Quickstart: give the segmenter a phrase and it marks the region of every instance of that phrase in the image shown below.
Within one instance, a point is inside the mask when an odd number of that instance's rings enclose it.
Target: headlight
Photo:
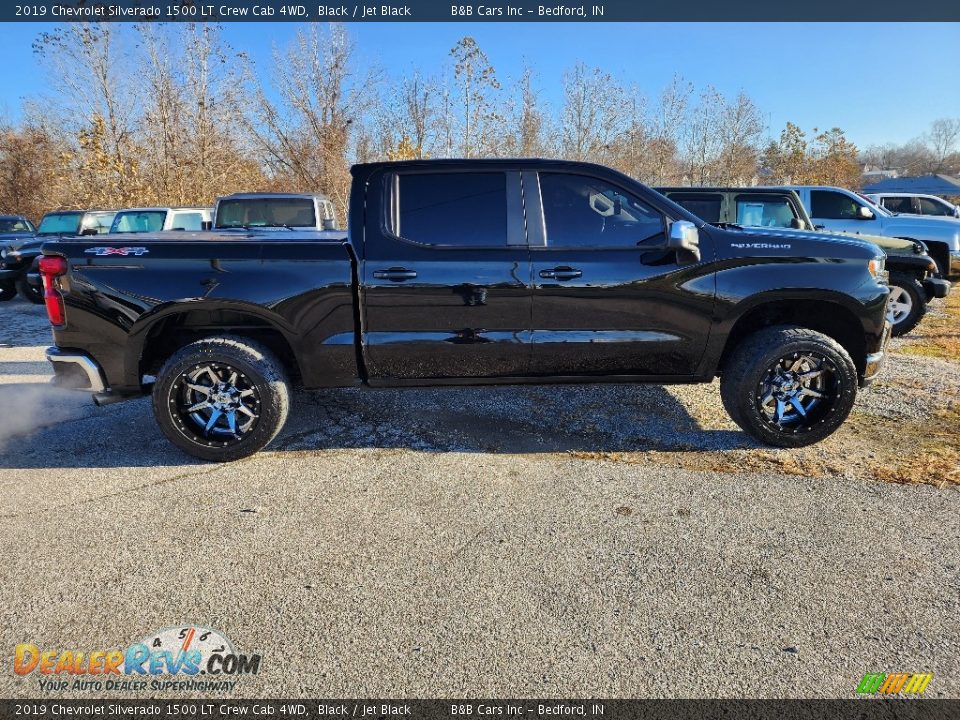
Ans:
[[[884,273],[886,256],[883,257],[875,258],[868,261],[868,271],[875,277],[879,277]]]
[[[7,250],[6,248],[2,248],[4,249],[0,250],[0,259],[5,258],[6,258],[7,254]]]

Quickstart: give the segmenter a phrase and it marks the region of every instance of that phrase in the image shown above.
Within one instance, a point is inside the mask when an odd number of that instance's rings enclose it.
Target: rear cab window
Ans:
[[[199,231],[203,229],[203,215],[199,212],[176,212],[173,217],[171,226],[171,230]]]
[[[221,228],[280,227],[316,227],[316,219],[313,200],[309,198],[238,198],[221,200],[217,207],[216,227]]]
[[[118,213],[115,217],[110,232],[113,233],[130,233],[157,232],[163,229],[166,218],[166,211],[160,210],[158,211],[135,211]]]

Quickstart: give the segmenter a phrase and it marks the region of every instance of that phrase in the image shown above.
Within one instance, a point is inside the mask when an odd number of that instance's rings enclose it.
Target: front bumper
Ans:
[[[921,282],[928,300],[935,298],[945,298],[949,294],[951,287],[951,283],[946,280],[938,278],[928,278]]]
[[[869,386],[881,372],[886,359],[886,349],[891,336],[892,328],[892,324],[888,318],[885,323],[882,339],[880,347],[876,352],[867,354],[864,373],[860,381],[860,388]]]
[[[22,273],[18,270],[12,269],[0,269],[0,281],[7,280],[15,280],[19,278]]]
[[[46,356],[53,366],[54,372],[54,377],[51,382],[54,386],[70,389],[82,390],[97,393],[105,392],[106,386],[103,372],[99,365],[89,356],[81,352],[62,350],[56,347],[51,347],[46,350]]]

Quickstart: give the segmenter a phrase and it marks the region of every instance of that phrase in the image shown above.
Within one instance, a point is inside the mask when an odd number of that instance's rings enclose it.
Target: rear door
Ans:
[[[366,365],[372,384],[400,381],[428,381],[433,378],[482,379],[525,375],[529,371],[531,300],[530,264],[520,193],[520,171],[490,166],[482,170],[447,167],[384,172],[371,178],[370,189],[382,184],[383,191],[368,190],[362,275],[363,339]]]
[[[533,368],[537,374],[560,376],[688,376],[695,373],[709,334],[714,296],[714,280],[690,257],[679,257],[677,252],[643,248],[663,242],[671,217],[616,180],[593,175],[546,171],[524,174],[523,184],[534,282],[532,334]],[[702,260],[709,261],[714,252],[708,233],[700,229]]]

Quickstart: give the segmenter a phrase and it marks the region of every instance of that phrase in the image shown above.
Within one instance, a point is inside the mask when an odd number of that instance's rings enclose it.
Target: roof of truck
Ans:
[[[327,196],[317,193],[270,192],[247,192],[243,193],[236,193],[220,197],[218,200],[253,199],[287,198],[308,199],[317,199],[328,200]]]

